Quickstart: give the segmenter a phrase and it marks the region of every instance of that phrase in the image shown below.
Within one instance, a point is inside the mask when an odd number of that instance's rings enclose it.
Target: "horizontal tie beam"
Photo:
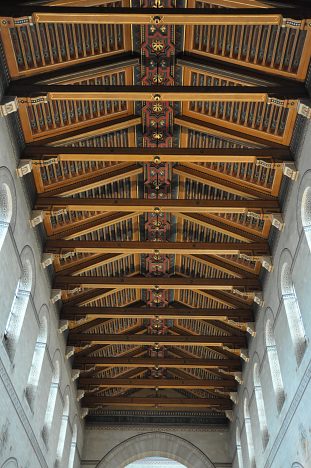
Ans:
[[[54,287],[63,289],[78,285],[83,287],[92,288],[130,288],[132,287],[140,289],[150,288],[155,286],[161,289],[179,289],[226,290],[231,290],[235,287],[243,287],[244,290],[261,290],[261,284],[258,278],[198,278],[168,277],[146,277],[142,276],[136,277],[122,277],[100,276],[81,276],[57,275],[54,280]]]
[[[188,398],[164,398],[158,397],[152,398],[148,397],[144,398],[138,397],[112,397],[90,396],[83,397],[82,403],[84,407],[98,407],[103,406],[124,407],[132,407],[136,408],[143,407],[164,407],[168,408],[175,407],[179,407],[183,409],[196,408],[216,408],[225,410],[226,409],[231,409],[233,405],[232,401],[228,398],[194,398],[196,399]]]
[[[21,26],[26,23],[62,23],[85,24],[122,24],[187,25],[273,25],[283,26],[285,18],[302,20],[311,16],[310,9],[306,8],[295,9],[282,7],[276,8],[229,8],[223,9],[213,8],[206,10],[195,8],[177,8],[173,9],[165,8],[158,9],[150,8],[133,8],[69,7],[48,7],[40,5],[27,5],[13,8],[10,4],[1,6],[0,11],[2,22],[6,20],[10,23],[6,26],[12,25]],[[299,25],[300,21],[291,23]],[[12,17],[16,18],[13,23]]]
[[[80,276],[57,275],[54,280],[54,287],[64,289],[77,286],[85,287],[93,289],[102,288],[131,288],[144,289],[156,286],[161,289],[190,289],[213,290],[231,290],[236,287],[241,287],[246,291],[261,290],[261,284],[258,278],[227,278],[223,279],[215,278],[194,278],[156,277],[133,277],[89,276]]]
[[[183,379],[149,379],[131,378],[127,379],[117,378],[103,378],[81,377],[79,379],[79,388],[90,387],[107,387],[130,388],[145,388],[174,389],[186,388],[191,389],[206,389],[223,388],[235,391],[237,384],[236,380],[226,379]]]
[[[221,242],[217,243],[201,242],[169,242],[145,241],[119,241],[115,242],[84,240],[47,240],[45,247],[45,252],[56,254],[60,254],[71,251],[77,253],[94,253],[98,254],[107,253],[149,253],[153,252],[155,255],[168,254],[223,254],[225,255],[238,254],[242,251],[257,254],[269,254],[269,246],[267,241],[255,242],[251,243],[245,242]]]
[[[77,307],[64,305],[62,309],[62,319],[74,320],[78,320],[85,317],[94,318],[142,318],[177,319],[214,320],[223,320],[227,319],[250,322],[253,321],[253,314],[251,309],[193,309],[188,307],[186,308],[157,308],[151,307],[145,308],[129,307],[131,308],[115,307],[93,307],[89,306],[81,307]]]
[[[129,358],[125,357],[77,357],[74,361],[74,366],[76,367],[89,365],[99,367],[119,367],[142,368],[190,368],[197,369],[195,368],[212,369],[224,368],[240,370],[241,366],[241,362],[240,359],[210,359],[178,358]]]
[[[296,107],[296,99],[308,98],[308,94],[306,89],[301,83],[294,86],[185,86],[172,86],[168,87],[132,85],[131,86],[91,85],[61,85],[55,84],[47,85],[43,84],[21,85],[18,81],[10,83],[5,95],[18,97],[20,103],[38,104],[45,101],[62,100],[72,100],[87,101],[91,100],[100,101],[106,100],[121,101],[153,101],[159,104],[162,102],[172,101],[183,102],[194,101],[199,102],[203,101],[208,102],[218,101],[227,102],[255,102],[272,104],[273,102],[284,101],[284,107]]]
[[[99,212],[106,211],[139,212],[137,213],[148,212],[169,212],[174,213],[178,212],[197,213],[247,213],[248,211],[257,210],[261,213],[271,213],[280,211],[280,206],[278,201],[269,199],[247,200],[208,200],[186,199],[170,199],[160,200],[138,199],[130,198],[132,199],[113,198],[109,199],[99,198],[77,198],[47,197],[39,194],[35,203],[36,209],[45,211],[50,213],[56,215],[58,210],[67,211],[94,211]]]
[[[105,345],[108,344],[150,345],[161,344],[176,346],[188,346],[192,344],[199,346],[211,346],[220,347],[230,345],[237,348],[242,347],[242,348],[246,347],[247,342],[245,336],[219,336],[197,335],[174,335],[170,336],[166,335],[140,335],[136,334],[132,335],[120,335],[116,334],[112,335],[105,334],[81,333],[70,332],[68,338],[68,342],[71,344],[88,343]]]
[[[57,158],[55,163],[62,161],[112,161],[117,162],[121,161],[132,162],[179,162],[222,162],[255,163],[260,160],[266,160],[272,163],[279,163],[285,161],[291,161],[292,157],[289,148],[257,148],[253,149],[249,148],[206,148],[202,149],[188,148],[138,148],[120,148],[88,147],[48,146],[27,145],[23,154],[23,158],[43,162],[52,158]]]

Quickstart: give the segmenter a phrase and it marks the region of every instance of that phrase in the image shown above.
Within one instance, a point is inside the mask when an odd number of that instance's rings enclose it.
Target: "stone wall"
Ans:
[[[190,468],[228,468],[232,466],[229,454],[229,435],[227,430],[200,429],[164,427],[147,427],[143,428],[131,427],[112,427],[86,427],[84,438],[84,446],[81,467],[90,468],[123,468],[126,464],[146,456],[163,456],[183,463]]]
[[[298,181],[291,181],[283,209],[285,224],[285,228],[277,237],[273,250],[273,259],[274,269],[272,273],[267,273],[264,280],[264,305],[256,311],[256,337],[250,339],[249,354],[249,362],[244,365],[243,376],[244,383],[240,386],[238,394],[238,404],[235,409],[231,432],[233,463],[234,468],[247,468],[255,466],[259,468],[289,468],[293,466],[300,466],[306,468],[311,466],[311,361],[310,339],[311,335],[311,204],[311,123],[298,135],[300,141],[295,158],[299,173]]]
[[[58,309],[50,302],[51,286],[47,271],[41,265],[42,248],[37,229],[30,228],[31,209],[25,186],[25,179],[17,178],[16,169],[19,151],[16,145],[16,136],[13,131],[8,118],[0,118],[0,266],[0,428],[0,467],[36,468],[41,467],[78,468],[80,464],[83,430],[79,404],[76,398],[76,388],[71,377],[71,365],[65,357],[65,338],[59,331]],[[57,465],[57,452],[59,460]]]

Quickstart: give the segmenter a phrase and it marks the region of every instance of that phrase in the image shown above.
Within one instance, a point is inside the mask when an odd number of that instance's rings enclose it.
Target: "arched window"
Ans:
[[[60,367],[59,362],[60,361],[56,360],[54,365],[54,369],[50,388],[47,406],[42,434],[43,439],[46,445],[48,444],[48,440],[53,421],[54,414],[56,403],[58,390],[60,379]]]
[[[55,467],[61,466],[61,462],[63,457],[64,448],[69,416],[69,398],[68,393],[65,397],[64,402],[63,412],[60,430],[59,437],[56,454],[56,460]]]
[[[47,320],[46,316],[42,316],[39,327],[39,331],[35,347],[31,366],[26,389],[26,396],[29,403],[31,407],[33,406],[41,372],[47,341],[48,333],[48,329]]]
[[[9,187],[6,183],[1,183],[0,188],[0,250],[3,243],[10,223],[12,216],[12,198],[11,193]]]
[[[311,187],[308,187],[304,190],[301,202],[301,219],[303,227],[307,240],[310,249],[311,251]]]
[[[243,468],[242,448],[241,444],[241,440],[240,429],[238,424],[237,422],[236,433],[236,445],[238,464],[239,468]]]
[[[77,426],[78,425],[74,424],[73,429],[71,444],[70,449],[70,453],[69,457],[68,468],[74,468],[74,464],[76,452],[77,440]]]
[[[282,267],[281,274],[281,290],[288,322],[290,332],[295,351],[296,358],[298,363],[300,362],[304,353],[306,345],[305,329],[303,324],[299,306],[294,286],[291,275],[289,264],[285,262]]]
[[[250,416],[249,412],[248,399],[246,396],[244,399],[244,420],[246,437],[247,445],[248,456],[249,464],[250,468],[254,468],[256,467],[255,458],[254,447]]]
[[[254,389],[257,408],[259,423],[262,439],[263,447],[265,448],[268,442],[269,438],[267,423],[265,408],[264,403],[260,378],[259,371],[259,367],[258,363],[254,363],[253,375]]]
[[[5,331],[4,338],[6,347],[11,360],[14,358],[15,353],[24,319],[28,304],[32,286],[33,274],[31,264],[29,260],[25,260],[22,270],[22,273],[16,289],[15,296],[11,308]]]
[[[279,361],[277,351],[273,330],[271,318],[266,321],[265,334],[265,340],[270,370],[272,381],[273,388],[276,399],[278,411],[280,411],[283,405],[285,400],[285,396],[283,383]]]

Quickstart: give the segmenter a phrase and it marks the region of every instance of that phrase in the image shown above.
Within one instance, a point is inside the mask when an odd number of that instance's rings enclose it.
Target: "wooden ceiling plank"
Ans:
[[[231,290],[235,288],[241,287],[246,291],[261,290],[261,284],[259,278],[186,278],[177,276],[175,277],[154,277],[138,276],[132,277],[88,276],[74,276],[58,274],[55,278],[53,283],[55,288],[70,289],[70,286],[77,287],[77,285],[88,288],[105,288],[131,288],[144,289],[157,286],[161,289],[194,289]]]
[[[60,135],[55,135],[51,137],[43,138],[38,141],[31,142],[32,147],[39,146],[41,147],[45,145],[57,145],[74,143],[104,134],[133,127],[134,126],[141,124],[141,118],[134,115],[127,115],[127,116],[115,118],[110,120],[104,120],[100,123],[92,124],[84,127],[66,131]]]
[[[53,7],[35,4],[26,4],[17,6],[13,4],[1,4],[0,15],[4,17],[18,18],[31,16],[31,20],[34,24],[43,23],[107,24],[149,24],[151,19],[154,23],[161,22],[161,24],[178,25],[263,25],[282,26],[283,17],[297,19],[308,18],[310,14],[310,8],[304,7],[297,9],[281,6],[273,8],[238,8],[224,8],[220,10],[217,8],[212,8],[203,11],[199,8],[162,8],[157,16],[153,8],[136,8],[120,7],[99,9],[96,7],[75,7],[71,6]]]
[[[100,161],[153,162],[155,157],[160,157],[161,162],[183,162],[183,158],[187,162],[210,162],[255,163],[259,160],[266,160],[272,163],[280,163],[286,161],[292,161],[293,158],[289,148],[217,148],[165,148],[161,147],[153,148],[123,148],[112,147],[108,148],[102,147],[81,147],[59,146],[46,146],[42,145],[28,144],[25,148],[23,154],[23,158],[30,159],[34,161],[41,161],[48,160],[52,157],[57,157],[57,161]]]
[[[84,386],[109,387],[138,388],[181,388],[204,389],[225,388],[234,391],[237,385],[237,382],[225,379],[195,379],[191,378],[183,379],[159,379],[149,378],[145,379],[121,378],[116,377],[114,378],[108,378],[80,377],[79,382],[79,388],[84,388]]]
[[[186,256],[206,265],[228,274],[241,278],[246,277],[256,277],[257,275],[248,271],[243,269],[243,265],[236,266],[226,262],[226,257],[214,257],[207,255],[195,255],[187,254]]]
[[[59,187],[55,186],[59,184],[53,184],[51,190],[47,185],[42,196],[52,197],[53,196],[70,196],[78,194],[82,192],[100,187],[107,184],[122,180],[129,177],[136,176],[142,173],[143,168],[138,166],[135,164],[129,165],[125,163],[108,167],[103,170],[94,173],[87,174],[81,179],[77,180],[73,177],[61,182]]]
[[[235,140],[241,144],[250,145],[256,145],[265,146],[269,145],[269,147],[282,149],[289,148],[285,145],[281,144],[274,141],[268,141],[265,139],[257,137],[253,135],[247,134],[241,132],[227,127],[225,128],[219,125],[214,124],[216,123],[207,122],[184,115],[174,118],[174,123],[183,127],[193,130],[205,133],[209,133],[221,138]]]
[[[173,170],[175,174],[183,176],[187,178],[216,188],[224,191],[228,193],[249,199],[256,199],[265,198],[276,199],[270,195],[271,189],[267,187],[261,186],[258,184],[248,183],[243,180],[239,180],[233,177],[229,177],[225,174],[220,174],[218,171],[204,167],[191,163],[185,163],[185,165],[178,164]],[[282,172],[282,165],[280,164],[280,169]]]
[[[238,254],[241,252],[247,252],[259,255],[267,255],[269,252],[269,245],[267,241],[263,240],[259,242],[166,242],[166,243],[155,241],[101,241],[63,240],[64,239],[51,240],[47,239],[45,246],[45,252],[59,254],[72,251],[75,252],[84,252],[101,254],[106,253],[126,253],[130,254],[155,252],[159,254],[210,254],[227,255]]]
[[[239,370],[241,369],[241,361],[239,358],[235,359],[209,359],[211,360],[195,358],[168,358],[130,357],[122,357],[114,356],[112,357],[76,357],[74,361],[74,367],[78,368],[81,366],[89,365],[101,367],[131,367],[136,368],[140,367],[153,368],[157,367],[162,368],[185,368],[194,369],[198,368],[207,369],[216,369],[221,368]]]
[[[227,318],[232,320],[253,322],[253,312],[251,308],[232,308],[214,309],[192,308],[183,306],[177,307],[160,308],[144,307],[96,307],[88,306],[80,307],[67,305],[65,304],[62,309],[62,318],[70,320],[80,319],[87,316],[95,318],[145,318],[176,319],[214,320],[225,319]]]
[[[143,407],[163,407],[170,408],[174,407],[187,408],[216,408],[225,410],[226,409],[232,409],[233,403],[229,399],[217,397],[213,398],[196,398],[192,399],[188,398],[165,398],[157,397],[153,398],[147,397],[146,398],[140,397],[111,397],[87,396],[82,399],[82,406],[87,408],[94,407],[96,408],[101,406],[124,407],[132,407],[136,408]]]
[[[139,213],[119,213],[109,212],[107,213],[101,214],[93,217],[89,217],[85,219],[80,219],[75,222],[66,224],[62,229],[56,229],[58,230],[47,238],[53,240],[62,239],[67,240],[71,240],[79,236],[85,235],[100,229],[102,229],[121,222],[137,217]]]
[[[78,333],[70,332],[68,338],[70,344],[84,343],[103,344],[141,344],[148,345],[157,343],[175,346],[188,346],[192,344],[199,346],[218,346],[220,347],[228,345],[235,347],[246,347],[246,338],[243,336],[229,336],[187,335],[176,335],[172,336],[166,335],[145,335],[130,334],[124,335],[118,334],[110,335],[112,334],[86,333]]]
[[[75,275],[81,274],[99,267],[110,263],[120,259],[128,256],[128,254],[104,254],[97,256],[91,256],[84,259],[80,262],[76,264],[72,265],[72,262],[65,264],[61,270],[57,270],[63,274],[76,276]]]
[[[226,218],[222,217],[221,218],[211,213],[210,214],[190,213],[178,213],[178,217],[179,216],[189,221],[200,225],[216,231],[221,232],[231,237],[239,240],[245,242],[260,241],[264,237],[262,233],[240,223],[232,221]]]
[[[159,101],[184,102],[212,102],[221,99],[222,102],[250,102],[267,103],[271,99],[285,99],[293,101],[292,107],[298,107],[296,100],[308,98],[308,93],[304,85],[297,82],[295,86],[220,86],[173,86],[165,87],[157,85],[153,86],[148,85],[144,86],[140,85],[113,85],[56,84],[55,83],[48,85],[39,83],[23,85],[17,81],[13,81],[9,85],[6,91],[6,96],[15,96],[22,101],[31,105],[31,101],[27,101],[27,98],[43,98],[50,102],[57,100],[88,101],[90,100],[97,101],[109,100],[120,101],[150,101],[155,100]]]
[[[253,200],[207,200],[185,199],[164,199],[158,200],[117,198],[109,199],[99,198],[45,197],[38,195],[35,205],[36,209],[40,209],[47,212],[53,212],[59,209],[64,209],[67,211],[93,211],[98,212],[105,211],[144,212],[153,212],[156,208],[163,212],[167,212],[174,213],[179,212],[202,213],[245,213],[249,210],[256,210],[262,213],[280,212],[280,206],[278,200],[264,199],[264,198]]]

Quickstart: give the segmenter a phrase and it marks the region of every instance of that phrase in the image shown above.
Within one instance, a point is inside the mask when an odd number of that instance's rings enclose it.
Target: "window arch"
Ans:
[[[74,468],[74,464],[76,452],[77,440],[77,427],[76,422],[73,427],[72,439],[71,441],[70,452],[69,457],[68,468]]]
[[[60,379],[60,366],[59,361],[60,360],[56,359],[54,365],[54,369],[52,377],[48,399],[44,422],[42,433],[43,440],[47,445],[51,428],[52,426],[57,397]]]
[[[281,272],[281,291],[288,322],[290,332],[293,344],[295,351],[296,359],[299,364],[303,356],[306,346],[306,342],[305,331],[296,294],[292,278],[289,264],[285,262],[282,267]]]
[[[37,390],[41,372],[45,353],[47,343],[48,333],[48,325],[47,316],[44,314],[41,318],[39,326],[39,331],[35,346],[33,357],[28,379],[26,390],[26,397],[31,407],[34,402]]]
[[[272,321],[270,318],[266,321],[265,334],[265,341],[270,370],[272,381],[273,388],[276,400],[278,411],[280,411],[284,403],[285,399],[284,387],[282,377],[278,356],[273,329]]]
[[[68,425],[69,413],[69,398],[68,394],[66,394],[64,399],[64,403],[63,412],[60,430],[58,443],[56,453],[56,460],[55,467],[61,466],[60,465],[61,461],[62,461],[65,443],[67,429]]]
[[[29,259],[26,259],[22,267],[22,272],[16,289],[15,296],[13,300],[4,335],[6,347],[11,360],[14,358],[15,353],[28,304],[32,287],[33,277],[32,265]]]
[[[262,390],[261,382],[259,372],[259,366],[258,362],[255,362],[253,370],[253,378],[255,397],[257,408],[258,417],[260,430],[261,432],[263,447],[265,448],[268,442],[269,438],[266,414],[263,397]]]
[[[306,187],[303,193],[301,201],[301,218],[302,224],[310,250],[311,250],[311,187],[309,186],[307,187]]]
[[[237,452],[238,466],[239,468],[243,468],[243,464],[242,451],[241,439],[240,428],[238,423],[237,421],[236,432],[236,448]]]
[[[249,405],[247,396],[245,396],[244,401],[244,420],[246,437],[247,445],[247,449],[248,455],[249,465],[251,468],[255,468],[256,467],[255,458],[254,446],[253,439],[249,409]]]
[[[8,229],[10,224],[13,212],[13,204],[11,192],[9,186],[4,182],[0,184],[0,250],[2,246]]]

